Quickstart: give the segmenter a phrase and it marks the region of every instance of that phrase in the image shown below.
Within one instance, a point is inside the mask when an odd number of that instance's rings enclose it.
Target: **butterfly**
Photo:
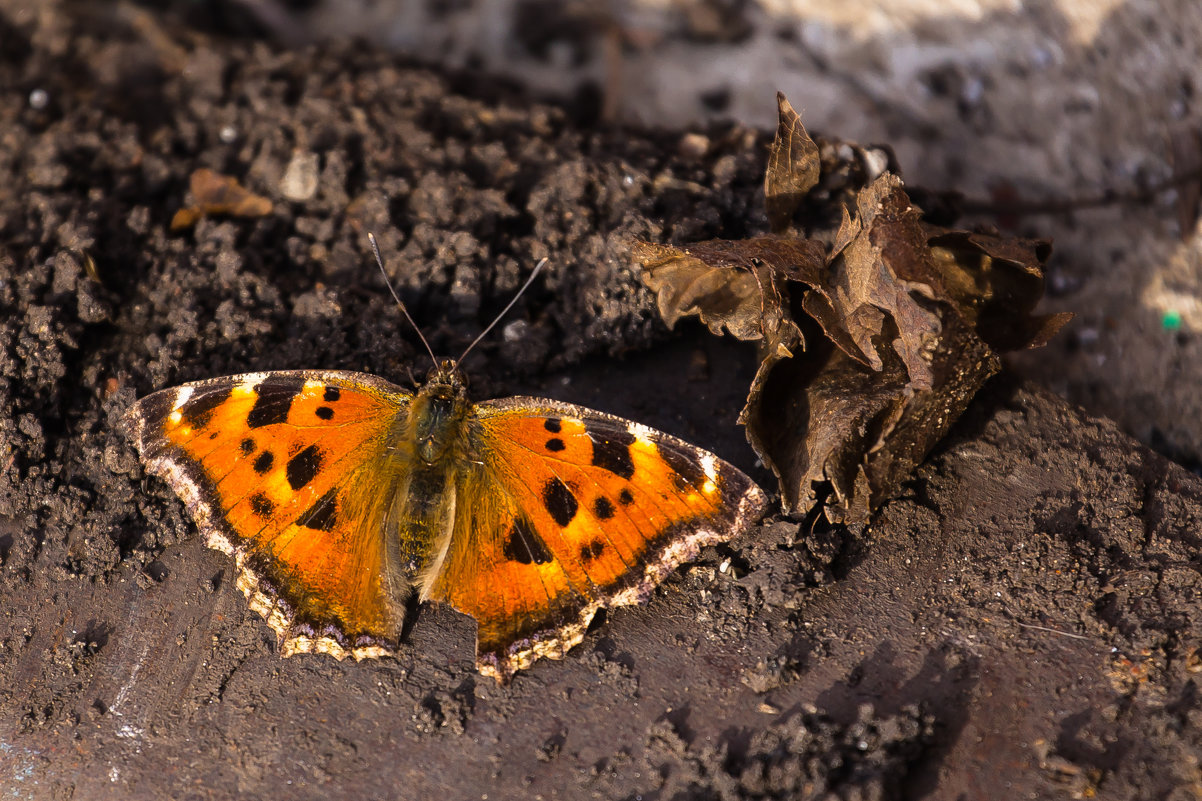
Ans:
[[[561,658],[581,640],[598,609],[644,602],[664,578],[708,545],[730,539],[763,515],[767,496],[749,477],[712,454],[677,438],[600,411],[549,399],[519,397],[473,402],[469,397],[459,360],[439,360],[414,392],[365,373],[314,370],[263,372],[204,380],[158,391],[134,403],[126,425],[149,473],[163,477],[184,501],[210,546],[233,556],[238,570],[237,586],[277,635],[281,656],[315,652],[356,660],[396,653],[412,600],[444,602],[477,620],[477,669],[503,683],[541,657]],[[374,236],[370,241],[383,270]]]

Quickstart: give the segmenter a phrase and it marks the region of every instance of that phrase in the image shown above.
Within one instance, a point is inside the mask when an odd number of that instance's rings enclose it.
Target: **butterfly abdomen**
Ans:
[[[441,554],[445,549],[445,541],[449,539],[456,501],[456,489],[446,470],[441,466],[427,466],[419,463],[398,487],[385,533],[391,563],[405,578],[408,585],[419,584],[421,576],[441,561]]]

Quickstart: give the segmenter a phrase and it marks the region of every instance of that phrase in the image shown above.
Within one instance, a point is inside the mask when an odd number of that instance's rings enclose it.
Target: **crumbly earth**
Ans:
[[[6,0],[0,14],[0,346],[0,794],[21,798],[877,798],[1195,798],[1202,790],[1200,479],[1039,387],[1005,375],[988,384],[942,446],[863,535],[772,519],[667,580],[647,605],[610,612],[563,661],[542,661],[503,688],[473,671],[473,621],[444,607],[424,607],[399,658],[355,663],[305,655],[280,660],[271,632],[233,585],[232,560],[203,546],[172,491],[144,475],[117,422],[134,399],[157,387],[235,371],[312,367],[362,369],[399,381],[428,366],[368,261],[364,232],[376,231],[400,289],[439,353],[457,353],[503,305],[531,264],[545,254],[554,265],[468,365],[479,395],[538,394],[603,408],[707,446],[766,482],[734,422],[754,361],[746,346],[717,340],[691,325],[670,336],[657,322],[623,250],[628,238],[737,236],[762,223],[757,195],[766,136],[732,126],[710,128],[706,151],[678,147],[681,134],[595,129],[486,80],[420,70],[364,46],[289,50],[177,34],[141,17],[73,16],[52,5],[28,15]],[[275,204],[267,217],[203,219],[189,232],[167,230],[198,166],[231,175]]]

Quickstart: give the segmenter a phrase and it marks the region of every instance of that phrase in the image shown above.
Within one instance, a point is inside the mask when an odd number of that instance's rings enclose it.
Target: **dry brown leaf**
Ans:
[[[775,233],[783,233],[789,229],[794,215],[804,198],[818,182],[820,175],[819,150],[801,123],[800,117],[781,92],[777,92],[778,126],[776,136],[770,149],[765,177],[765,204],[771,230]]]
[[[1036,316],[1032,313],[1044,291],[1043,265],[1052,251],[1048,241],[1001,237],[992,233],[959,231],[924,225],[933,259],[938,263],[949,294],[986,342],[999,352],[1041,347],[1073,317],[1070,312]]]
[[[791,237],[764,236],[746,240],[710,240],[683,247],[637,242],[631,248],[643,267],[642,279],[656,294],[659,313],[670,328],[683,317],[696,315],[714,334],[721,334],[724,329],[740,340],[767,339],[775,351],[777,344],[796,340],[792,333],[782,331],[782,327],[796,329],[788,315],[788,290],[784,287],[787,279],[802,280],[801,276],[810,276],[814,281],[824,268],[824,253],[821,244]]]
[[[938,315],[924,307],[916,295],[930,301],[937,297],[938,278],[925,262],[925,237],[919,225],[919,212],[911,206],[898,177],[887,172],[859,193],[856,218],[845,217],[836,238],[836,245],[847,243],[832,255],[833,304],[847,334],[867,358],[872,370],[882,370],[881,355],[876,352],[876,343],[885,340],[901,358],[915,390],[928,390],[932,385],[929,355],[942,327]]]
[[[176,212],[170,224],[170,230],[174,232],[192,227],[204,216],[225,215],[252,218],[266,216],[272,212],[272,204],[269,199],[255,194],[241,186],[236,178],[220,174],[208,168],[200,168],[193,172],[190,179],[190,189],[193,199],[193,204]]]
[[[902,380],[882,381],[880,375],[868,371],[841,351],[827,345],[818,345],[801,358],[785,360],[773,368],[749,400],[747,427],[749,440],[766,465],[780,480],[783,507],[789,511],[809,509],[824,491],[819,488],[827,484],[843,508],[859,502],[867,511],[869,492],[856,454],[868,447],[864,443],[870,421],[890,411],[901,391]],[[875,385],[876,392],[867,392],[868,385]]]
[[[682,317],[696,315],[714,332],[760,340],[760,363],[740,419],[754,448],[779,480],[785,512],[804,514],[820,501],[829,521],[863,525],[879,505],[894,494],[961,414],[983,383],[1000,368],[999,352],[1043,344],[1069,317],[1031,315],[1043,291],[1043,265],[1049,251],[1046,243],[936,227],[924,222],[896,174],[860,166],[839,171],[838,181],[828,181],[820,154],[839,149],[817,147],[784,97],[778,97],[779,123],[764,182],[773,234],[742,240],[714,240],[677,247],[639,243],[634,250],[644,264],[644,280],[656,293],[660,314],[670,326]],[[802,227],[815,238],[786,235],[811,190],[821,185],[824,207],[809,196]],[[828,254],[820,241],[831,242]]]

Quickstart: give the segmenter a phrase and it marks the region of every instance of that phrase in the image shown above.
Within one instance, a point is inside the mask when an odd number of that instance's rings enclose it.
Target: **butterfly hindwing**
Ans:
[[[702,546],[731,539],[767,506],[763,492],[741,472],[702,449],[630,421],[569,404],[534,398],[509,398],[475,405],[472,444],[480,463],[463,476],[454,535],[438,576],[426,589],[426,597],[447,602],[478,620],[478,664],[480,671],[504,679],[541,656],[559,656],[582,639],[588,623],[599,608],[641,603],[665,576],[697,555]]]
[[[388,582],[379,497],[390,480],[385,453],[403,425],[412,395],[372,375],[335,371],[294,371],[252,374],[201,381],[154,393],[135,404],[128,422],[149,472],[163,477],[182,496],[210,545],[235,556],[239,570],[238,586],[278,634],[283,655],[310,650],[358,658],[392,651],[403,617]]]

